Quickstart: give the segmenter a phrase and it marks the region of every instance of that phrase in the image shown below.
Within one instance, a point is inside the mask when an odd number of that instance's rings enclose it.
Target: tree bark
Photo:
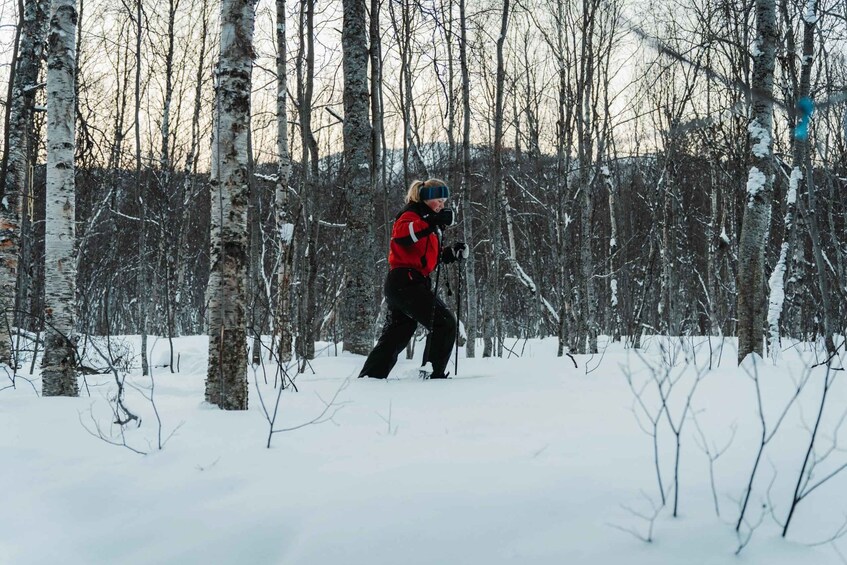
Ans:
[[[10,98],[7,136],[4,188],[0,193],[0,362],[14,366],[11,327],[16,316],[15,309],[16,286],[19,262],[21,231],[21,195],[25,193],[29,176],[31,148],[37,145],[32,138],[34,134],[32,121],[34,101],[39,71],[44,54],[47,29],[48,0],[27,0],[21,20],[19,45]]]
[[[371,323],[374,295],[371,273],[374,269],[374,239],[372,207],[361,204],[371,201],[371,152],[372,132],[369,117],[368,79],[367,74],[368,62],[365,0],[344,0],[342,39],[344,86],[343,100],[344,106],[344,170],[343,174],[344,192],[349,213],[347,221],[348,253],[349,266],[345,280],[346,284],[342,307],[342,318],[344,337],[344,350],[366,356],[372,347]]]

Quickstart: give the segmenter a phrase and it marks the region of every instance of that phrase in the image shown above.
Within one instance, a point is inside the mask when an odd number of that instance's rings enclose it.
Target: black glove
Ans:
[[[461,259],[464,259],[468,257],[468,248],[464,242],[457,242],[452,247],[444,248],[441,254],[441,262],[444,264],[449,264]]]
[[[456,242],[452,247],[454,254],[457,259],[467,259],[469,255],[469,250],[467,246],[464,242]]]
[[[452,225],[454,221],[454,213],[452,209],[444,208],[440,212],[428,214],[423,218],[432,226],[446,227]]]

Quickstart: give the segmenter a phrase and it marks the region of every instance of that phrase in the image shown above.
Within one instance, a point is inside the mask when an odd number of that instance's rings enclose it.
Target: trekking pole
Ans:
[[[430,325],[428,331],[424,350],[422,358],[422,367],[427,363],[430,345],[430,339],[434,326],[435,315],[437,302],[440,277],[441,262],[439,259],[436,269],[436,273],[435,286],[433,294],[433,301],[432,310],[430,318]],[[439,258],[440,256],[440,249],[439,251]]]
[[[461,283],[463,272],[463,264],[461,256],[460,256],[457,262],[458,267],[457,286],[457,312],[456,317],[457,321],[456,325],[455,356],[454,374],[458,376],[459,341],[460,331],[459,333],[461,314],[461,302],[462,290]]]

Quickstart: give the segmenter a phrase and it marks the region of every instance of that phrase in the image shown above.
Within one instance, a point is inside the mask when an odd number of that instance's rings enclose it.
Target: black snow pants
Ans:
[[[430,331],[426,360],[432,363],[433,375],[444,375],[456,336],[456,319],[443,302],[435,296],[431,289],[431,281],[416,270],[408,268],[395,268],[388,273],[384,288],[388,311],[382,333],[360,372],[359,377],[386,378],[396,363],[399,353],[405,348],[415,332],[418,322]]]

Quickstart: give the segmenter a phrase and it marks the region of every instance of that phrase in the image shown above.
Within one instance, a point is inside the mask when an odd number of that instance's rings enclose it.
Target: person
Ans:
[[[446,264],[467,256],[467,247],[463,241],[442,249],[442,230],[454,222],[453,210],[445,207],[450,188],[440,179],[424,180],[411,183],[406,196],[406,204],[394,221],[388,256],[389,270],[383,287],[388,310],[386,320],[381,335],[362,368],[359,377],[385,379],[396,363],[399,353],[407,346],[419,323],[430,331],[424,353],[424,365],[428,360],[432,365],[431,379],[449,378],[446,371],[456,334],[457,325],[455,317],[434,293],[430,276],[440,262]]]

